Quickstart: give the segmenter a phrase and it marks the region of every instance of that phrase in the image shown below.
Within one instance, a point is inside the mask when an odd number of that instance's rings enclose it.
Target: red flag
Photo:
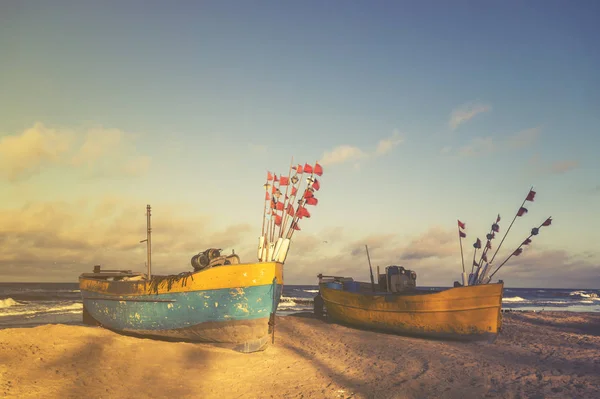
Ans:
[[[458,221],[458,225],[461,229],[465,229],[465,223],[464,223],[459,220],[456,221]]]
[[[306,163],[303,168],[304,173],[313,173],[313,169],[312,166],[307,163]]]
[[[318,199],[314,197],[309,197],[311,198],[307,198],[305,202],[306,205],[311,205],[316,206],[318,203]]]
[[[284,210],[284,206],[283,202],[277,202],[276,207],[275,205],[275,209],[279,211],[283,211]]]
[[[265,195],[265,200],[267,200],[267,201],[271,199],[271,198],[268,192],[266,192]]]
[[[280,226],[282,222],[282,217],[279,215],[275,215],[275,225],[276,225]]]
[[[501,219],[500,215],[498,214],[496,221],[496,223],[499,223]]]
[[[298,218],[302,218],[305,217],[310,218],[310,214],[307,209],[301,206],[300,206],[297,208],[296,215]]]
[[[295,187],[292,188],[291,196],[296,196],[297,192],[297,188]]]
[[[293,217],[294,215],[294,209],[292,205],[290,204],[288,204],[287,211],[288,215]]]
[[[491,244],[491,242],[489,241],[487,241],[486,246],[487,249],[492,249]]]
[[[274,175],[274,180],[272,181],[277,182],[279,181],[277,175]]]
[[[296,170],[298,174],[302,174],[303,173],[303,169],[302,165],[299,164],[296,168]]]
[[[521,207],[517,213],[517,217],[518,215],[519,217],[524,215],[524,214],[528,212],[527,208]]]
[[[314,174],[319,175],[317,176],[322,176],[323,172],[323,169],[321,165],[317,162],[314,167]]]
[[[273,184],[272,188],[271,193],[274,194],[276,193],[277,189]]]
[[[486,255],[485,252],[482,256],[482,260],[486,262],[488,262],[488,260]]]
[[[275,198],[272,198],[271,203],[271,209],[275,209],[276,204],[277,202]]]
[[[280,186],[287,186],[289,183],[289,177],[281,176],[280,181]]]
[[[467,237],[466,236],[466,233],[462,232],[464,231],[459,231],[459,236],[463,238]]]
[[[523,249],[521,248],[519,248],[513,252],[514,257],[515,256],[519,256],[522,253]]]
[[[301,230],[297,223],[298,222],[293,222],[291,226],[294,230]]]
[[[312,191],[308,189],[306,189],[304,194],[304,198],[310,198],[314,197],[314,195]]]
[[[552,221],[550,217],[541,225],[544,226],[550,226]]]
[[[532,241],[532,240],[528,238],[524,241],[523,241],[522,245],[529,245]]]
[[[476,243],[473,244],[474,248],[479,249],[481,248],[481,241],[478,237]]]
[[[272,181],[273,179],[273,174],[272,176],[271,172],[268,172],[267,177],[267,181]]]
[[[532,190],[531,189],[526,198],[526,201],[530,201],[533,202],[534,200],[534,198],[536,194],[536,192]]]
[[[318,180],[316,178],[313,184],[312,183],[312,188],[317,191],[320,189],[320,184]]]

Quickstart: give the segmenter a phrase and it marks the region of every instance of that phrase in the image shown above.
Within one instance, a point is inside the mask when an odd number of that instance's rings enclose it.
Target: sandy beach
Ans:
[[[353,329],[308,317],[292,316],[278,318],[276,343],[263,352],[243,354],[205,344],[175,343],[123,336],[97,327],[54,325],[0,330],[0,395],[9,398],[240,398],[568,398],[600,398],[600,313],[504,313],[504,329],[495,344],[435,341]]]

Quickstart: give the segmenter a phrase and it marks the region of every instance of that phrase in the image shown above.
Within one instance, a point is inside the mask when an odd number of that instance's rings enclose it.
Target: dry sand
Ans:
[[[305,317],[278,317],[276,343],[263,352],[243,354],[205,344],[175,343],[123,336],[97,327],[54,325],[0,331],[0,396],[14,398],[366,398],[600,398],[600,314],[548,313],[504,313],[504,331],[494,344],[435,341],[353,329]]]

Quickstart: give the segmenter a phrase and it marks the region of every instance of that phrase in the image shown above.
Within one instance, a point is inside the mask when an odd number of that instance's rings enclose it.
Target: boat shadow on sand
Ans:
[[[359,326],[332,320],[326,316],[322,317],[318,317],[314,313],[308,312],[293,313],[286,317],[292,317],[307,318],[321,321],[326,324],[335,324],[357,330],[393,336],[413,338],[439,342],[452,342],[475,343],[486,343],[493,344],[496,340],[498,336],[497,334],[489,334],[475,338],[449,334],[424,334],[404,332],[400,333],[395,332],[384,329],[380,329],[371,327]]]

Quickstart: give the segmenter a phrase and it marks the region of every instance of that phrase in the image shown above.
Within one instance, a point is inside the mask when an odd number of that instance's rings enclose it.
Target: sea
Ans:
[[[29,327],[45,324],[66,324],[81,325],[82,313],[82,304],[78,283],[0,283],[0,329],[19,327]],[[561,311],[584,312],[600,312],[600,289],[504,288],[503,310],[524,311]],[[313,299],[318,292],[318,287],[314,285],[285,285],[278,309],[276,314],[284,316],[302,312],[313,312]],[[419,290],[434,290],[445,287],[420,287]]]

